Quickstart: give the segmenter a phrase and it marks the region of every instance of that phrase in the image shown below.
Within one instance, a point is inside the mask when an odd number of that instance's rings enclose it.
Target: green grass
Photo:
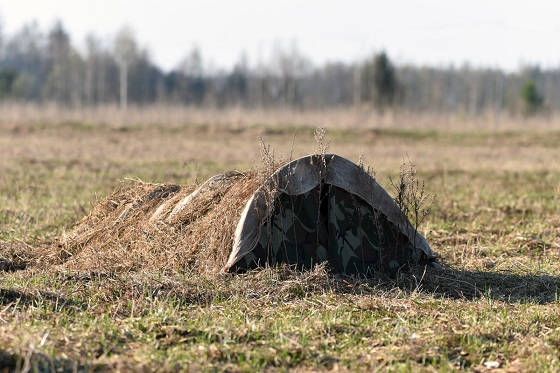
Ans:
[[[0,364],[0,369],[74,370],[178,370],[233,371],[292,370],[355,370],[424,371],[486,370],[485,362],[497,361],[501,368],[523,371],[558,371],[560,367],[560,263],[560,173],[551,163],[550,167],[511,169],[477,167],[469,150],[475,140],[481,146],[490,138],[511,149],[511,159],[517,162],[517,150],[521,141],[534,148],[544,148],[558,134],[543,135],[531,132],[509,135],[466,133],[461,135],[427,131],[376,133],[403,152],[369,154],[376,163],[395,164],[407,148],[398,147],[403,139],[416,145],[414,149],[450,147],[463,158],[437,159],[417,166],[429,192],[437,194],[435,206],[423,229],[426,237],[445,265],[444,271],[420,268],[393,279],[367,280],[331,277],[323,268],[301,274],[285,268],[209,278],[192,273],[171,277],[156,273],[78,273],[55,268],[13,267],[24,262],[32,246],[47,244],[72,227],[99,199],[107,195],[125,177],[184,183],[203,179],[222,170],[251,165],[251,161],[238,162],[255,142],[247,141],[238,158],[216,154],[203,163],[190,158],[193,153],[121,155],[124,150],[157,140],[166,146],[169,136],[192,136],[208,142],[208,132],[179,129],[171,134],[145,128],[123,131],[64,123],[58,128],[37,128],[35,133],[47,146],[55,134],[115,138],[123,147],[109,146],[98,158],[78,152],[72,157],[48,153],[48,157],[9,155],[0,161]],[[364,146],[370,140],[344,129],[332,134],[331,151],[336,151],[336,141]],[[239,146],[246,135],[233,131],[218,131],[215,140]],[[289,149],[293,131],[266,132],[272,140],[286,144],[281,150]],[[311,133],[305,133],[297,141],[312,149]],[[545,154],[552,156],[558,151],[550,147]],[[385,169],[387,176],[398,170]],[[466,168],[463,159],[472,159]]]

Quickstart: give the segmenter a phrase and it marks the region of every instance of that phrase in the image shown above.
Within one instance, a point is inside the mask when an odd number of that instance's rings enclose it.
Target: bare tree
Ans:
[[[90,106],[93,104],[95,95],[94,96],[95,90],[94,82],[97,77],[96,76],[97,59],[99,52],[99,42],[97,38],[93,35],[88,35],[86,38],[86,66],[84,87],[87,105]]]
[[[181,72],[187,76],[199,78],[204,75],[204,66],[203,62],[202,55],[199,48],[195,46],[191,50],[187,55],[181,62],[178,67]]]
[[[199,48],[195,46],[191,50],[178,66],[178,70],[185,78],[181,87],[184,92],[183,95],[186,102],[200,105],[204,102],[207,95],[207,89],[208,89],[205,78],[206,73],[205,69],[205,65]]]
[[[310,74],[312,68],[310,60],[301,53],[295,42],[292,42],[286,49],[281,43],[276,43],[272,51],[272,55],[271,64],[275,73],[280,77],[281,83],[279,90],[284,106],[291,106],[297,104],[301,104],[301,88],[300,83],[303,76]]]
[[[123,111],[126,111],[128,99],[128,70],[136,55],[137,47],[133,31],[127,27],[123,27],[118,33],[115,40],[114,47],[115,56],[119,65],[120,99],[120,106]]]
[[[57,21],[49,32],[47,48],[48,74],[43,94],[47,99],[66,104],[70,103],[71,89],[71,77],[70,70],[72,49],[69,35],[64,28],[61,22]]]
[[[3,56],[4,43],[3,30],[3,20],[1,16],[0,17],[0,58],[4,57]]]

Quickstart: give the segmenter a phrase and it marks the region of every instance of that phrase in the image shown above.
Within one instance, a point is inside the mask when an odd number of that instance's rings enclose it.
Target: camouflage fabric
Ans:
[[[302,195],[292,196],[283,193],[276,199],[272,217],[262,225],[259,241],[254,250],[243,258],[236,264],[238,268],[246,269],[269,264],[282,263],[295,264],[303,268],[309,268],[314,264],[327,260],[326,249],[328,245],[328,237],[327,226],[322,215],[319,210],[321,205],[321,194],[318,187]]]
[[[335,273],[373,275],[377,270],[391,274],[410,263],[419,263],[424,255],[421,250],[414,248],[406,237],[400,232],[381,214],[360,198],[337,187],[325,183],[304,194],[293,196],[282,194],[276,199],[272,216],[261,228],[260,238],[254,250],[236,263],[236,269],[244,270],[260,266],[287,263],[301,269],[311,268],[315,264],[326,261]]]
[[[331,185],[329,193],[328,221],[329,249],[332,253],[329,259],[329,263],[336,272],[348,274],[364,274],[373,273],[380,270],[387,273],[394,273],[400,268],[409,264],[420,262],[423,255],[422,251],[413,247],[407,238],[400,232],[381,214],[360,198],[337,187]]]

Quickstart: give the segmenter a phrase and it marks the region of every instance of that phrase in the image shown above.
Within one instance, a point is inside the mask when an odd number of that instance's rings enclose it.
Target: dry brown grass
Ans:
[[[180,205],[196,189],[197,185],[154,184],[137,181],[123,184],[112,194],[99,203],[68,235],[60,240],[57,245],[47,245],[36,257],[39,267],[56,264],[66,269],[104,273],[142,270],[157,271],[167,274],[191,272],[204,273],[218,273],[224,267],[232,247],[235,228],[245,204],[259,186],[258,171],[250,171],[243,174],[237,173],[226,174],[215,188],[203,184],[199,193],[189,201],[187,208]]]
[[[121,128],[125,126],[166,126],[211,124],[216,127],[225,127],[237,130],[257,126],[296,126],[356,129],[362,128],[395,129],[438,129],[459,131],[468,130],[490,130],[497,131],[535,129],[545,130],[560,129],[560,119],[553,115],[546,115],[529,118],[521,116],[514,116],[507,114],[483,113],[477,116],[467,115],[463,113],[411,112],[400,110],[389,110],[379,113],[366,107],[348,107],[300,110],[269,108],[246,108],[234,107],[222,109],[169,105],[131,106],[125,113],[116,105],[108,105],[96,107],[82,107],[70,108],[53,104],[42,105],[15,103],[2,103],[0,107],[0,127],[23,130],[31,125],[54,123],[74,123],[103,125],[114,128]]]
[[[161,179],[149,181],[168,182],[184,175],[181,169],[189,168],[189,179],[204,178],[221,171],[223,167],[245,169],[255,167],[260,157],[256,139],[261,136],[275,148],[277,155],[288,158],[289,154],[306,155],[313,149],[313,126],[324,124],[320,119],[298,122],[275,123],[275,112],[261,114],[270,117],[269,121],[251,123],[250,114],[244,125],[236,125],[228,113],[214,112],[214,120],[222,120],[223,124],[212,122],[180,121],[164,123],[164,114],[160,122],[152,124],[129,123],[117,126],[106,124],[100,119],[92,118],[92,122],[56,121],[57,115],[53,115],[52,121],[9,121],[10,116],[0,116],[0,168],[23,163],[54,168],[58,165],[69,164],[98,173],[105,171],[116,178],[138,175],[138,170],[151,164],[162,168]],[[363,122],[355,128],[336,125],[338,120],[345,122],[342,112],[339,118],[325,114],[330,123],[329,134],[333,144],[333,151],[357,162],[361,155],[366,163],[373,164],[379,173],[398,169],[404,154],[415,161],[423,171],[444,170],[494,170],[499,171],[560,170],[560,149],[556,146],[560,141],[560,127],[554,119],[549,123],[547,119],[535,124],[525,122],[513,125],[511,130],[499,130],[481,123],[472,126],[463,121],[450,129],[434,119],[434,127],[429,124],[423,115],[397,121],[395,127],[383,128],[374,123]],[[39,114],[39,109],[33,107],[30,111]]]
[[[194,123],[178,116],[176,121],[153,114],[154,125],[145,122],[113,124],[92,118],[91,122],[56,121],[57,114],[42,121],[40,109],[30,108],[28,119],[0,119],[0,266],[0,356],[0,361],[10,368],[42,363],[72,372],[73,367],[104,370],[198,370],[237,371],[290,370],[487,371],[486,362],[496,363],[505,371],[559,371],[560,321],[560,162],[560,133],[555,119],[537,118],[529,122],[512,123],[509,130],[494,129],[494,121],[448,130],[441,119],[427,115],[385,129],[367,118],[363,127],[352,128],[350,118],[338,128],[333,124],[344,116],[324,113],[325,123],[318,123],[319,114],[312,120],[279,124],[283,114],[270,113],[264,122],[250,123],[251,113],[237,121],[231,112],[211,114],[221,123]],[[422,232],[446,265],[442,271],[422,270],[379,282],[332,277],[321,268],[303,274],[284,268],[237,275],[198,275],[195,271],[173,272],[193,265],[163,249],[159,253],[142,233],[145,227],[108,229],[115,234],[130,234],[140,246],[148,241],[149,254],[142,257],[156,265],[136,268],[123,248],[112,266],[125,265],[126,271],[103,272],[71,269],[71,262],[57,266],[23,268],[35,253],[31,247],[65,234],[102,200],[118,187],[131,186],[149,191],[168,185],[191,185],[228,169],[250,169],[260,162],[256,137],[261,136],[276,149],[275,157],[289,157],[295,133],[294,157],[306,154],[314,145],[312,126],[329,123],[330,151],[357,161],[362,153],[365,165],[373,165],[379,181],[388,187],[387,175],[396,176],[404,155],[414,160],[428,192],[438,195]],[[95,263],[100,254],[90,251],[82,267],[104,269]],[[164,184],[120,183],[125,176]],[[203,242],[220,245],[222,241],[202,236]],[[161,244],[178,247],[171,239]],[[174,268],[160,265],[170,259]],[[170,108],[170,113],[192,110]],[[114,237],[98,236],[101,243]],[[123,204],[136,198],[123,196]],[[32,113],[41,123],[29,120]],[[189,192],[184,186],[176,195]]]

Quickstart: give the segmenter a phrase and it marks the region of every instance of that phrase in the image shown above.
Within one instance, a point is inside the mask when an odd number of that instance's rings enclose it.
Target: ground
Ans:
[[[422,230],[445,269],[418,268],[395,279],[383,278],[372,280],[332,277],[323,266],[306,273],[296,273],[287,268],[272,269],[241,275],[200,276],[189,272],[174,276],[151,272],[117,273],[84,273],[30,266],[30,258],[36,247],[53,244],[106,195],[128,178],[157,182],[191,183],[225,170],[258,167],[260,160],[258,136],[273,146],[277,159],[308,154],[316,148],[312,127],[328,116],[315,115],[305,122],[300,115],[285,116],[294,122],[277,123],[254,115],[239,114],[230,122],[219,114],[168,117],[165,121],[70,119],[40,114],[35,108],[35,116],[22,119],[9,113],[0,121],[0,369],[81,370],[216,370],[239,371],[282,370],[453,370],[558,371],[560,367],[560,166],[560,125],[551,118],[504,125],[496,119],[485,122],[478,119],[440,120],[430,124],[426,117],[407,116],[403,124],[397,119],[376,123],[373,118],[348,120],[342,126],[327,120],[330,151],[371,166],[378,180],[390,189],[387,177],[396,175],[403,158],[414,161],[428,191],[437,197]]]

